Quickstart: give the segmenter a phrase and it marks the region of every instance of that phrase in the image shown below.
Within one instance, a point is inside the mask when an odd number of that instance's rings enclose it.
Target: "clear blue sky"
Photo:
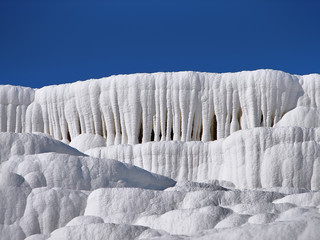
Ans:
[[[195,71],[224,72],[270,68],[298,74],[320,73],[320,0],[312,0],[186,0],[120,0],[108,1],[96,0],[92,1],[74,0],[20,0],[0,0],[0,84],[8,84],[38,87],[126,73],[191,70]]]

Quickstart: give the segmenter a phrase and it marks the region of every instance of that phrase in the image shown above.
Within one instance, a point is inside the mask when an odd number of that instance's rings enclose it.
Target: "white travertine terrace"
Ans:
[[[187,239],[319,239],[320,232],[320,74],[313,74],[300,76],[272,70],[258,70],[224,74],[189,72],[120,75],[99,79],[34,89],[7,85],[0,87],[0,239],[21,240],[73,240],[164,239],[168,240]]]
[[[87,133],[100,135],[107,139],[107,145],[132,144],[143,142],[166,140],[191,141],[209,141],[226,137],[237,130],[258,127],[271,127],[280,121],[289,111],[299,107],[308,107],[307,111],[312,111],[319,106],[320,100],[319,87],[320,75],[316,74],[301,76],[288,74],[280,71],[268,70],[258,70],[250,72],[226,73],[222,74],[191,72],[119,75],[100,79],[46,87],[39,89],[34,89],[11,86],[0,86],[0,94],[0,131],[29,132],[41,132],[51,134],[54,138],[68,142],[80,134]],[[290,118],[290,125],[294,119]]]
[[[320,190],[320,128],[302,128],[298,127],[264,128],[263,127],[239,131],[224,139],[208,142],[155,142],[133,145],[121,145],[89,149],[85,153],[89,155],[102,158],[115,159],[141,167],[149,171],[164,175],[179,181],[190,180],[194,181],[205,182],[216,179],[233,182],[238,188],[255,188],[288,187],[305,188],[313,190]]]

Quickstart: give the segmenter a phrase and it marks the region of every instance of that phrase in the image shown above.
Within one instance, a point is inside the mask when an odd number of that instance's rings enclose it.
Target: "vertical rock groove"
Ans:
[[[54,86],[49,86],[39,89],[34,89],[10,86],[0,86],[0,131],[33,132],[37,131],[47,133],[58,139],[68,142],[80,134],[85,133],[97,134],[103,136],[109,145],[143,143],[141,142],[174,140],[183,141],[211,141],[226,137],[237,130],[258,127],[268,127],[276,125],[286,113],[297,107],[298,100],[302,95],[306,102],[310,102],[316,107],[319,101],[316,87],[312,88],[319,79],[319,75],[302,76],[292,75],[280,71],[268,70],[256,70],[258,71],[219,74],[213,73],[185,72],[121,75],[105,78]]]

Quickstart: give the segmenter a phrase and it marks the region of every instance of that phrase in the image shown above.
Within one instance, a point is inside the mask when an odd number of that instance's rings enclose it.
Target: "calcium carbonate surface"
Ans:
[[[101,239],[320,239],[320,74],[313,74],[301,76],[272,70],[258,70],[223,74],[191,72],[140,74],[123,75],[34,89],[18,86],[0,85],[0,239],[22,240]]]

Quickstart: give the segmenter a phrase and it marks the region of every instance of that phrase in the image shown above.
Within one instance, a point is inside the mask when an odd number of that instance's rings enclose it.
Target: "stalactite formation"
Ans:
[[[0,86],[0,132],[40,132],[49,134],[57,139],[69,142],[77,136],[84,133],[97,134],[104,137],[108,145],[145,143],[151,141],[201,141],[205,142],[227,137],[236,130],[258,127],[271,127],[278,123],[286,113],[298,106],[301,97],[316,107],[319,102],[318,95],[319,75],[298,76],[272,70],[259,70],[250,72],[228,73],[223,74],[190,72],[119,75],[101,79],[54,86],[50,86],[39,89],[9,86]]]

